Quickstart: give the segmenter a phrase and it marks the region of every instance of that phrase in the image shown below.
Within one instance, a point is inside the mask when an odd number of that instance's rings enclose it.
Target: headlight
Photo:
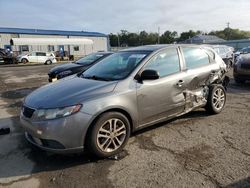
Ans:
[[[76,105],[67,107],[51,109],[39,109],[35,111],[32,117],[32,119],[37,120],[47,120],[59,118],[69,116],[75,113],[79,112],[82,106],[83,105],[80,104]]]

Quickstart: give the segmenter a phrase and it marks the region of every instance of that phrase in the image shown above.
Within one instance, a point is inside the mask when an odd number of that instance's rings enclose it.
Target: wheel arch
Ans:
[[[29,62],[28,58],[24,57],[22,58],[21,59],[21,63],[24,59],[28,62]]]
[[[88,135],[89,135],[92,128],[92,127],[99,117],[105,113],[110,112],[118,112],[126,116],[126,117],[129,121],[130,124],[131,134],[134,130],[134,125],[133,120],[130,114],[125,110],[121,108],[112,108],[105,110],[101,112],[93,119],[88,128],[84,137],[84,146],[85,148],[88,139]]]

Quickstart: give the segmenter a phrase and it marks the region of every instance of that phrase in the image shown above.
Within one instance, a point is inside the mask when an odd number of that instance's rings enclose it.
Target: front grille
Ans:
[[[35,110],[31,108],[24,106],[22,108],[23,115],[28,118],[31,118]]]
[[[250,69],[250,63],[243,63],[242,65],[241,63],[241,68],[246,69]]]
[[[65,148],[62,144],[57,141],[54,140],[42,139],[34,137],[29,134],[27,134],[28,139],[32,142],[39,145],[47,148],[56,149],[65,149]]]

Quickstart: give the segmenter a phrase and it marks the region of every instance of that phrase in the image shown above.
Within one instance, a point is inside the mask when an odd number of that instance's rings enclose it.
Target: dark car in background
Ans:
[[[15,63],[13,56],[13,52],[9,49],[4,49],[0,48],[0,64],[11,64]]]
[[[93,65],[99,61],[112,54],[112,52],[96,52],[98,53],[93,53],[82,58],[76,61],[71,63],[67,63],[62,65],[57,66],[51,69],[48,74],[49,78],[49,82],[52,82],[65,77],[68,76],[81,72],[85,71],[86,70]]]
[[[235,82],[238,83],[243,83],[248,80],[250,80],[250,53],[248,54],[243,54],[239,56],[234,66],[234,72],[233,70]]]
[[[237,61],[238,57],[242,54],[249,54],[250,52],[250,46],[246,47],[245,47],[241,49],[236,52],[235,52],[234,56],[235,62]]]

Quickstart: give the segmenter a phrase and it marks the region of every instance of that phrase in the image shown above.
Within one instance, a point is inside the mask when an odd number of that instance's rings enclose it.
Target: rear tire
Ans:
[[[93,154],[98,157],[103,158],[112,156],[118,153],[123,149],[127,142],[130,136],[130,123],[126,116],[118,112],[108,112],[103,114],[93,123],[92,127],[90,127],[90,131],[88,131],[86,142],[87,149]]]
[[[47,65],[53,64],[52,63],[52,61],[50,60],[48,60],[44,63]]]
[[[213,114],[217,114],[221,112],[223,110],[226,103],[226,93],[225,88],[221,85],[212,85],[209,89],[209,93],[206,106],[205,108],[208,113]]]

